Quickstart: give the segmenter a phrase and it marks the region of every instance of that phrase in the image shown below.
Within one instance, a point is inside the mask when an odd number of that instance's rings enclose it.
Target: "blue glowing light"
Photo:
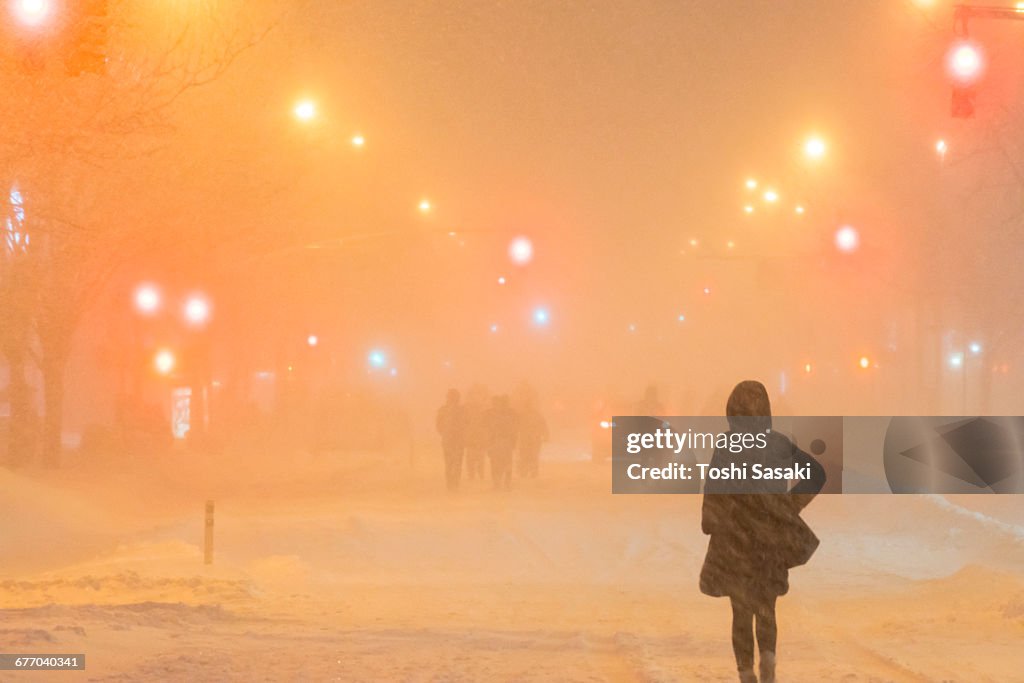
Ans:
[[[372,350],[368,356],[368,362],[372,368],[382,368],[386,366],[387,362],[386,354],[382,351],[378,350]]]
[[[533,313],[533,321],[538,325],[546,325],[550,320],[550,316],[548,311],[544,308],[536,308]]]

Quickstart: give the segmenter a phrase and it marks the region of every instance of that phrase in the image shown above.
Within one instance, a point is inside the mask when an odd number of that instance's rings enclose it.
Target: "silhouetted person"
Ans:
[[[772,431],[767,434],[767,447],[732,454],[726,449],[716,449],[711,460],[712,467],[726,467],[731,463],[762,462],[769,467],[808,466],[812,475],[788,490],[788,482],[784,480],[710,480],[706,483],[702,514],[702,530],[710,539],[700,578],[701,592],[716,597],[729,596],[732,608],[732,642],[741,683],[756,683],[758,679],[754,672],[754,619],[760,660],[760,680],[764,683],[774,683],[777,634],[775,600],[788,592],[788,569],[806,562],[817,546],[818,540],[798,514],[825,485],[825,471],[813,457],[794,446],[785,436]],[[757,381],[743,381],[735,387],[728,400],[726,410],[732,432],[757,433],[771,428],[770,402],[764,386]]]
[[[451,491],[457,490],[459,486],[463,454],[465,446],[465,420],[464,407],[460,402],[460,393],[455,389],[450,389],[447,394],[446,402],[438,411],[435,422],[437,431],[441,436],[445,468],[446,487]]]
[[[664,407],[658,396],[658,391],[656,385],[650,385],[645,388],[644,398],[638,402],[635,408],[634,414],[645,416],[663,416],[664,412]]]
[[[491,464],[492,477],[495,489],[503,488],[507,490],[510,486],[513,462],[513,456],[518,436],[517,416],[511,407],[508,395],[494,397],[487,415],[488,434],[488,448]]]
[[[535,399],[531,397],[523,406],[519,414],[519,449],[518,472],[521,477],[537,477],[539,468],[539,456],[542,444],[549,439],[549,432],[547,422],[537,407]]]
[[[489,439],[489,431],[487,422],[488,400],[487,390],[483,386],[477,385],[468,390],[465,408],[465,421],[466,425],[465,442],[465,460],[467,475],[470,480],[483,479]]]

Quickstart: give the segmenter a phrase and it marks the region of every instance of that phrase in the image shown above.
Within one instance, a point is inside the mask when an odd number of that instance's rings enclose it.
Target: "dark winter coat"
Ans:
[[[741,484],[743,493],[721,493],[720,490],[737,491],[737,481],[711,480],[706,484],[702,510],[702,531],[711,536],[700,578],[701,591],[714,597],[728,596],[754,603],[786,594],[788,590],[788,570],[807,561],[818,545],[818,539],[798,514],[825,485],[825,470],[812,456],[799,449],[783,435],[771,431],[767,448],[733,454],[723,448],[714,452],[710,465],[723,468],[733,461],[752,463],[763,459],[765,466],[786,467],[797,464],[810,466],[811,478],[800,482],[789,491],[786,480],[748,480]],[[741,431],[751,431],[749,420]],[[766,425],[770,426],[770,418],[764,418]]]
[[[505,403],[498,403],[488,411],[486,419],[489,434],[488,445],[488,450],[493,454],[507,455],[511,456],[516,446],[519,435],[518,414]]]
[[[436,429],[441,436],[443,448],[460,448],[464,445],[466,430],[466,416],[464,406],[456,403],[445,403],[438,411],[435,421]]]

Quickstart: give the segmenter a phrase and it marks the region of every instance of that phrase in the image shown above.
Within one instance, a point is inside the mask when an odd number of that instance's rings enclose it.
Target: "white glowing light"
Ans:
[[[13,0],[11,7],[12,11],[19,22],[28,26],[38,26],[46,22],[52,12],[53,6],[51,0]]]
[[[154,367],[159,374],[166,375],[170,373],[174,369],[176,361],[174,355],[170,350],[162,349],[155,354],[154,361]]]
[[[946,141],[940,138],[935,145],[936,152],[941,156],[945,155],[948,149]]]
[[[424,199],[419,202],[418,208],[420,212],[425,214],[430,212],[432,209],[432,205],[430,201],[426,199]]]
[[[184,316],[187,322],[193,325],[201,325],[205,323],[210,319],[211,309],[209,302],[204,297],[197,295],[192,295],[186,302],[184,309]]]
[[[824,157],[827,151],[827,147],[826,143],[821,137],[813,136],[806,140],[804,147],[804,153],[808,158],[816,160]]]
[[[506,284],[506,278],[503,276],[499,276],[497,280],[498,285],[502,285]]]
[[[497,333],[499,329],[499,325],[495,323],[491,325],[489,329],[493,333]]]
[[[977,355],[981,353],[982,347],[979,342],[972,342],[969,346],[969,350],[973,355]]]
[[[753,190],[757,188],[758,184],[757,180],[753,178],[748,178],[745,183],[745,187],[749,190]]]
[[[843,252],[848,253],[855,251],[859,247],[860,241],[859,233],[854,227],[847,225],[838,229],[835,235],[835,244],[838,249]]]
[[[970,42],[962,41],[953,45],[947,55],[947,68],[951,77],[955,80],[967,85],[976,80],[984,70],[984,59],[980,47]]]
[[[748,214],[752,214],[754,211],[754,207],[750,205],[746,205],[744,208],[744,212]]]
[[[799,215],[801,215],[805,213],[805,207],[801,205],[797,205],[795,208],[795,213]]]
[[[161,298],[159,290],[153,285],[149,284],[143,284],[136,288],[134,295],[134,303],[137,311],[145,315],[152,315],[160,308],[161,302]]]
[[[293,113],[298,120],[306,122],[310,121],[316,117],[317,113],[317,108],[316,103],[309,99],[305,99],[298,102],[293,109]]]
[[[685,320],[686,319],[684,314],[680,314],[677,316],[677,320],[680,322],[684,322]]]
[[[778,193],[774,190],[769,189],[765,191],[763,197],[766,202],[771,203],[778,201],[779,197]]]
[[[709,287],[704,287],[703,290],[702,289],[704,295],[710,295],[711,293],[711,288]]]
[[[373,368],[383,368],[387,363],[387,356],[383,351],[375,349],[368,354],[368,363]]]
[[[365,139],[363,135],[359,134],[355,134],[351,139],[351,144],[355,147],[360,148],[365,145]]]
[[[534,322],[538,325],[546,325],[550,320],[550,315],[547,309],[542,307],[534,310],[533,314],[533,318]]]
[[[317,346],[319,342],[318,336],[312,334],[307,337],[307,342],[308,346],[313,347]]]
[[[949,363],[951,367],[956,368],[960,368],[963,364],[964,358],[962,353],[954,353],[949,358]]]
[[[509,245],[508,252],[510,258],[515,265],[526,265],[533,259],[533,246],[531,241],[527,237],[520,236],[513,239]]]
[[[867,356],[863,356],[859,359],[858,363],[861,369],[866,369],[870,367],[870,360]]]
[[[812,370],[812,366],[809,362],[804,365],[804,369],[805,373],[810,373]]]

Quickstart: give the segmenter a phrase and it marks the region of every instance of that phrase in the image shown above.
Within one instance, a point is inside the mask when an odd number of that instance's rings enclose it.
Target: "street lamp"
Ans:
[[[159,310],[161,303],[161,298],[160,293],[156,286],[147,283],[139,285],[136,289],[134,295],[134,304],[137,311],[142,314],[149,316],[154,314]]]
[[[846,225],[837,230],[835,237],[835,244],[838,249],[845,253],[850,253],[858,249],[860,241],[859,232],[852,226]]]
[[[528,264],[532,260],[533,254],[533,246],[531,240],[524,236],[520,236],[513,239],[510,244],[508,250],[509,256],[513,263],[520,266]]]
[[[317,114],[317,110],[316,103],[309,99],[303,99],[296,104],[293,110],[294,115],[299,121],[308,122],[314,119]]]
[[[351,142],[354,147],[359,148],[363,147],[365,143],[365,139],[363,135],[359,134],[356,134],[352,137]]]
[[[318,336],[312,334],[307,337],[307,342],[308,346],[312,347],[316,347],[319,342]]]
[[[184,315],[186,322],[194,326],[201,326],[208,322],[211,314],[211,308],[207,299],[200,295],[192,295],[187,299],[184,309]]]
[[[51,0],[14,0],[11,4],[11,10],[17,20],[26,26],[35,27],[39,26],[46,22],[52,13],[53,6]]]
[[[159,374],[163,375],[167,375],[171,373],[175,367],[176,361],[174,353],[167,349],[160,349],[154,357],[154,367]]]
[[[823,139],[817,136],[812,136],[805,141],[804,148],[804,153],[806,157],[812,160],[817,160],[823,158],[827,151],[827,144]]]

